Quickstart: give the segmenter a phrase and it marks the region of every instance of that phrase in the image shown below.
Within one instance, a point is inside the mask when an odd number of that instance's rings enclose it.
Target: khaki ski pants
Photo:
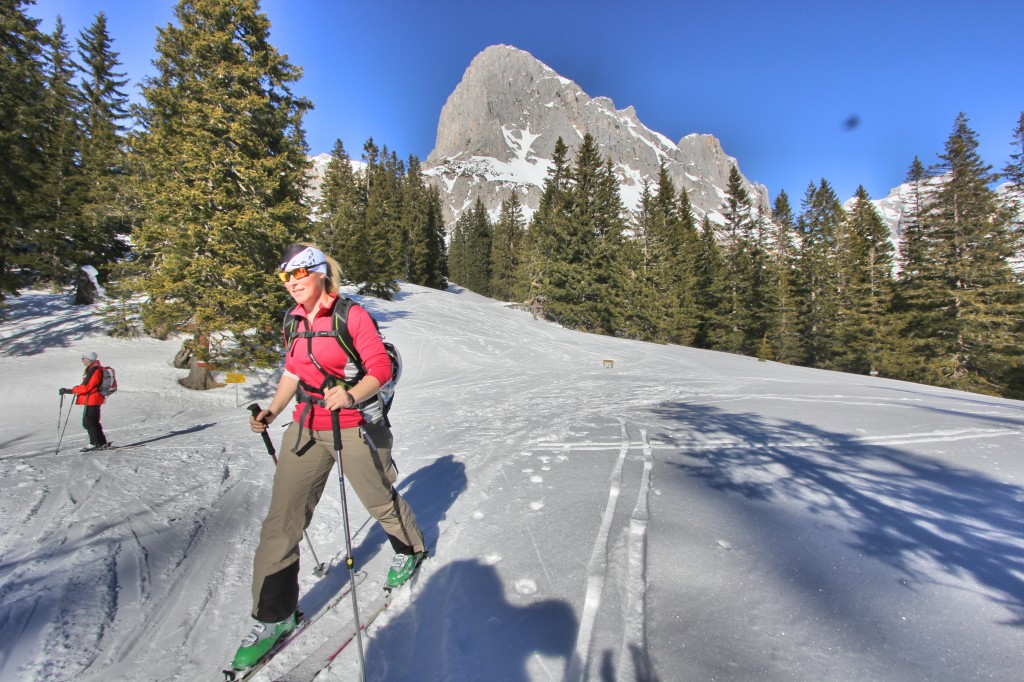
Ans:
[[[310,523],[314,510],[329,480],[338,481],[331,473],[336,460],[332,432],[302,429],[294,421],[286,430],[280,448],[269,510],[262,526],[259,545],[255,554],[252,588],[254,618],[268,622],[275,622],[287,617],[297,608],[299,546],[303,532]],[[363,428],[376,447],[372,448],[364,441],[359,428],[342,429],[342,458],[344,475],[366,510],[381,524],[396,552],[422,552],[425,548],[423,536],[410,506],[393,487],[398,472],[391,459],[392,436],[388,426],[366,424]],[[302,434],[298,449],[302,456],[291,452]],[[312,436],[314,442],[302,451]],[[344,544],[339,532],[339,544]]]

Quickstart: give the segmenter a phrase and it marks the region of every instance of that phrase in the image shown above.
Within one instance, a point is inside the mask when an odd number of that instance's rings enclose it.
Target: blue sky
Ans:
[[[621,109],[632,104],[644,125],[674,140],[695,132],[715,135],[748,178],[766,185],[773,199],[784,188],[797,209],[809,183],[826,178],[844,200],[861,184],[877,199],[901,182],[916,154],[926,166],[936,162],[959,111],[965,112],[979,138],[981,156],[998,171],[1009,161],[1012,134],[1024,106],[1024,11],[1019,0],[852,1],[734,1],[620,2],[569,0],[525,1],[263,0],[262,6],[272,22],[272,43],[305,73],[295,92],[311,99],[316,107],[304,120],[311,153],[328,152],[339,137],[355,158],[369,136],[405,157],[412,153],[424,160],[434,146],[439,112],[474,56],[491,44],[510,44],[527,51],[593,96],[607,96]],[[135,94],[140,78],[152,74],[156,28],[173,21],[173,0],[40,0],[27,11],[49,32],[59,13],[72,39],[103,10],[111,35]]]

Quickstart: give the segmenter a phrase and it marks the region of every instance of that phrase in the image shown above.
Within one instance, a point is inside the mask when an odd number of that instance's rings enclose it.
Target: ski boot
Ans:
[[[296,625],[296,616],[294,612],[291,616],[277,623],[266,623],[258,621],[254,624],[251,631],[243,639],[232,663],[232,670],[244,670],[253,666],[270,651],[283,636],[295,629]]]
[[[398,587],[405,583],[415,572],[421,562],[429,555],[425,549],[423,552],[408,554],[400,553],[395,555],[387,577],[386,590],[390,590]]]

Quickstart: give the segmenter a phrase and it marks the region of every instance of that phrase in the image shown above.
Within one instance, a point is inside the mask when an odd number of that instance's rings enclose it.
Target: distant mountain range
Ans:
[[[620,179],[620,194],[626,209],[634,212],[639,205],[644,179],[654,184],[663,163],[676,186],[687,191],[698,222],[707,214],[713,222],[725,222],[720,212],[731,167],[739,162],[725,153],[719,141],[712,135],[692,133],[675,143],[643,125],[632,106],[620,110],[606,97],[591,98],[574,82],[562,76],[523,50],[503,44],[489,47],[475,57],[441,111],[434,148],[422,165],[426,181],[435,183],[441,191],[445,222],[450,225],[479,198],[496,220],[501,202],[513,192],[518,194],[527,221],[538,207],[556,141],[560,136],[570,151],[569,160],[587,132],[595,138],[603,158],[610,158]],[[902,185],[874,203],[891,230],[894,243],[900,234],[906,185]],[[770,213],[770,197],[766,186],[743,179],[757,208]],[[313,158],[316,174],[313,191],[316,195],[330,156],[322,153]],[[360,169],[364,164],[353,160],[353,168]]]

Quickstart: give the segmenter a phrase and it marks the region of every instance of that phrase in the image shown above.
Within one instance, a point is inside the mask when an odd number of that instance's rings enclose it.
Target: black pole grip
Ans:
[[[334,444],[334,449],[340,453],[342,446],[339,416],[339,409],[331,410],[332,429]]]
[[[265,445],[269,453],[274,459],[275,463],[277,462],[276,451],[268,432],[265,429],[261,434]],[[254,420],[262,410],[258,403],[252,403],[247,408],[252,414]]]

